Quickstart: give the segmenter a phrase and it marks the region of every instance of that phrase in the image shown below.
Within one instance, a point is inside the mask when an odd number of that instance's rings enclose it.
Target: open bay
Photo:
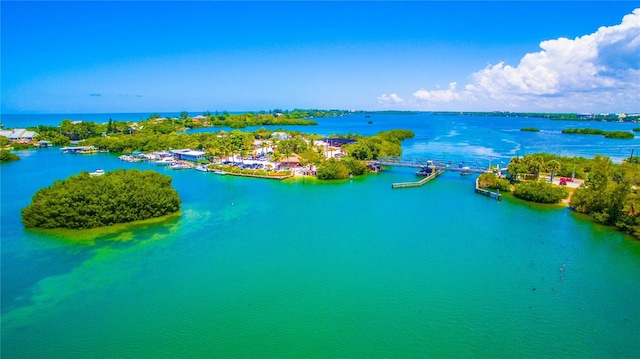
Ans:
[[[391,183],[413,180],[413,170],[398,168],[340,183],[305,181],[274,181],[227,177],[193,171],[174,171],[145,164],[124,163],[111,153],[88,156],[63,155],[57,148],[19,152],[23,160],[1,165],[2,358],[144,358],[335,357],[550,358],[640,357],[640,242],[609,228],[600,226],[564,207],[532,205],[509,197],[500,202],[473,193],[474,177],[448,172],[421,188],[391,190]],[[499,117],[373,114],[368,118],[361,114],[320,120],[317,127],[294,127],[300,131],[327,135],[346,132],[369,134],[398,127],[414,130],[417,136],[403,143],[404,157],[442,159],[455,163],[506,164],[512,156],[544,151],[570,156],[604,154],[619,162],[638,146],[640,141],[560,134],[561,128],[584,127],[629,131],[635,124],[575,122]],[[155,169],[170,176],[183,201],[182,216],[163,223],[139,226],[81,243],[23,229],[19,213],[38,189],[81,171],[123,168]],[[521,127],[538,127],[541,133],[520,132]]]

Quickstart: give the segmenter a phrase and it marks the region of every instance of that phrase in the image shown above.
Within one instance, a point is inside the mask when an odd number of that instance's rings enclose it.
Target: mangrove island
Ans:
[[[176,191],[171,185],[172,178],[154,171],[126,170],[120,169],[116,171],[91,173],[83,172],[61,181],[55,181],[52,186],[41,189],[34,195],[30,204],[21,211],[22,221],[27,228],[40,228],[51,229],[56,228],[87,229],[160,217],[180,210],[181,200]]]

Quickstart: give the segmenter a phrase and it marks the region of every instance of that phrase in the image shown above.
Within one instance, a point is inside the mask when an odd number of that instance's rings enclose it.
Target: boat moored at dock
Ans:
[[[62,147],[61,149],[62,153],[67,154],[94,154],[98,152],[98,148],[97,148],[93,146],[78,146],[74,147]]]

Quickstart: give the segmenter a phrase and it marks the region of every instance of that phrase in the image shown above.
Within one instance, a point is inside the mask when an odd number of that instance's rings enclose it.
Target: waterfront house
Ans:
[[[13,142],[27,143],[32,141],[37,134],[36,132],[20,128],[9,130],[4,130],[0,131],[0,136],[8,137],[10,141]]]
[[[204,151],[200,151],[188,149],[179,149],[175,150],[171,150],[168,152],[174,155],[180,160],[196,162],[201,159],[204,159],[206,154]]]
[[[198,115],[194,117],[193,116],[192,121],[194,123],[205,123],[207,118],[206,116],[202,115]]]

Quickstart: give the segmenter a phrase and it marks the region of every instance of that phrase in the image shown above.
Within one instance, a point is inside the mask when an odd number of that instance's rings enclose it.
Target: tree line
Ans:
[[[68,119],[62,120],[58,126],[50,126],[42,125],[27,128],[37,132],[36,141],[43,140],[49,141],[55,146],[64,146],[70,144],[70,141],[79,141],[112,134],[125,134],[142,133],[165,134],[184,131],[189,129],[205,127],[219,127],[242,128],[250,126],[277,126],[300,125],[318,125],[310,118],[319,118],[345,115],[350,112],[342,110],[296,109],[291,111],[277,109],[269,111],[249,112],[239,114],[224,112],[218,112],[212,113],[208,111],[201,115],[192,116],[186,111],[181,112],[179,116],[164,117],[158,113],[151,114],[148,118],[137,121],[118,121],[110,118],[104,123],[98,123],[86,121],[72,121]]]

